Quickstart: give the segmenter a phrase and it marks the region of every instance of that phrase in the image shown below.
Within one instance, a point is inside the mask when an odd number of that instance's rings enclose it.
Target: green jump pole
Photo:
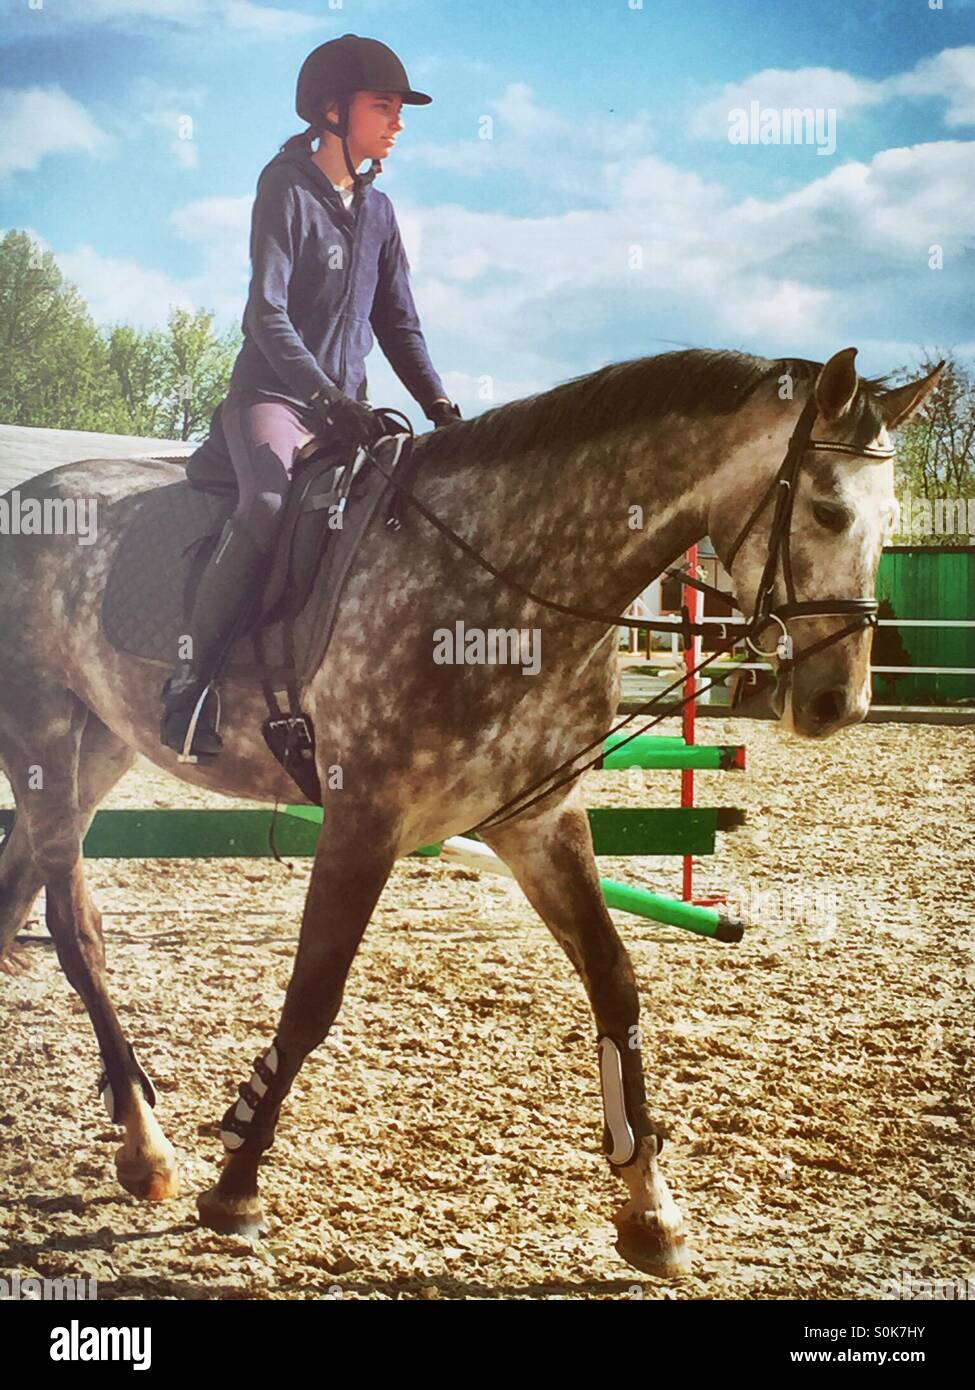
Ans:
[[[682,735],[637,734],[626,744],[627,750],[642,748],[650,749],[668,747],[686,747],[686,741]],[[605,739],[603,746],[603,757],[609,756],[617,746],[629,737],[627,730],[622,730],[617,733],[611,734]]]
[[[655,736],[639,735],[623,746],[619,746],[622,736],[606,740],[600,767],[607,770],[617,770],[635,767],[641,768],[722,770],[745,769],[745,750],[743,746],[712,745],[685,745],[683,740],[666,741]]]
[[[742,924],[733,921],[714,910],[675,900],[606,878],[601,878],[600,883],[607,906],[725,942],[736,942],[742,939],[744,932]],[[452,837],[441,846],[426,846],[422,851],[424,855],[438,855],[446,862],[472,867],[509,878],[513,876],[507,864],[484,844],[466,837]]]
[[[742,926],[714,910],[672,899],[627,884],[601,877],[600,883],[606,903],[610,907],[727,942],[740,942],[744,933]]]

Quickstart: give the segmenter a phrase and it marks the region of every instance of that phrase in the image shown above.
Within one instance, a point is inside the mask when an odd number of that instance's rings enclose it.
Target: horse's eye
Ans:
[[[834,533],[839,533],[846,529],[850,519],[847,509],[842,506],[821,502],[814,502],[812,510],[816,521],[826,529]]]

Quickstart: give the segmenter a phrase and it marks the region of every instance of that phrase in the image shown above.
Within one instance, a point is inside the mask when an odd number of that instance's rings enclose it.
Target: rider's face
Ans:
[[[395,93],[372,91],[360,91],[355,93],[350,104],[349,131],[350,146],[354,146],[360,157],[382,160],[388,156],[393,148],[393,143],[403,127],[401,119],[402,97]]]

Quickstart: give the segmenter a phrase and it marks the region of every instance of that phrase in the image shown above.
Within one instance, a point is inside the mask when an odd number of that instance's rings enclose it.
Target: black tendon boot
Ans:
[[[190,639],[191,659],[182,661],[162,689],[164,712],[161,727],[161,742],[179,753],[181,760],[196,761],[198,757],[216,757],[223,745],[217,731],[219,723],[219,696],[212,681],[249,612],[259,579],[263,578],[267,556],[232,518],[227,522],[199,582],[186,632]]]

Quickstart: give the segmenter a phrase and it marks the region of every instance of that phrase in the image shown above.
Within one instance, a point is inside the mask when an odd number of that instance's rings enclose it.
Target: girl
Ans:
[[[403,104],[429,104],[431,97],[412,90],[400,59],[381,42],[349,34],[315,48],[302,65],[295,106],[309,128],[288,140],[259,176],[251,229],[252,278],[242,325],[244,340],[233,369],[227,396],[213,414],[209,438],[188,461],[187,476],[201,480],[230,456],[240,495],[199,584],[176,671],[163,688],[162,742],[188,760],[217,755],[222,745],[216,727],[213,676],[235,636],[270,553],[296,453],[324,425],[351,445],[373,443],[383,434],[378,418],[367,404],[364,360],[376,337],[396,373],[436,427],[459,416],[430,360],[409,286],[408,265],[391,202],[372,184],[402,127],[400,115]],[[371,170],[362,176],[357,167],[370,157]]]

